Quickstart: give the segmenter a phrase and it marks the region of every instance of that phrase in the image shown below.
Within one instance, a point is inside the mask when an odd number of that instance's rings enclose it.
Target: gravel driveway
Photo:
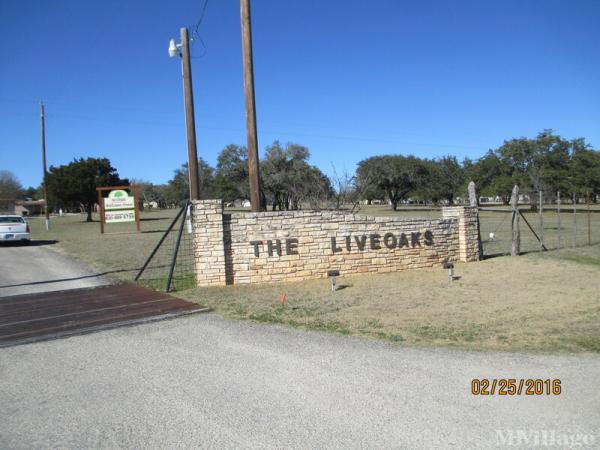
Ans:
[[[494,448],[511,444],[520,449],[547,440],[570,439],[600,447],[600,395],[597,384],[600,379],[600,358],[596,355],[556,356],[469,352],[407,348],[363,339],[222,319],[214,313],[0,350],[0,447],[5,448],[284,448]],[[469,390],[472,378],[561,378],[563,390],[560,396],[473,396]],[[526,435],[529,441],[514,441]]]
[[[34,240],[30,246],[0,244],[0,297],[12,295],[89,287],[109,284],[108,280],[100,275],[93,269],[80,262],[47,248],[50,244],[39,246]]]

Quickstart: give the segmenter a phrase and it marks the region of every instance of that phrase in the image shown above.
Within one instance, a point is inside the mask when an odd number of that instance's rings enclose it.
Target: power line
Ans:
[[[202,39],[199,34],[199,29],[204,19],[208,3],[208,0],[205,0],[202,8],[200,17],[194,26],[189,28],[193,30],[191,34],[190,41],[193,48],[196,41],[200,43],[202,47],[202,54],[193,58],[200,58],[206,55],[207,49],[206,45]]]
[[[263,134],[297,137],[303,137],[332,140],[337,141],[352,141],[378,143],[396,145],[408,145],[422,147],[457,149],[481,150],[487,145],[474,145],[455,143],[437,143],[416,141],[408,141],[401,139],[387,138],[376,138],[352,135],[340,134],[316,133],[311,132],[280,129],[267,128],[262,129]],[[118,118],[107,116],[101,117],[59,112],[53,112],[49,117],[60,120],[79,120],[103,123],[148,125],[166,127],[178,127],[182,124],[175,120],[158,120]],[[243,128],[227,127],[203,123],[200,127],[201,129],[219,131],[241,132]],[[28,116],[31,114],[24,112],[10,112],[14,115]],[[215,116],[207,114],[208,118]]]
[[[198,35],[198,31],[201,24],[204,18],[208,2],[208,0],[205,0],[200,17],[199,19],[193,28],[193,30],[192,35],[190,40],[192,40]]]
[[[425,134],[406,131],[395,133],[379,130],[364,131],[362,136],[356,135],[362,131],[357,129],[350,135],[346,127],[331,127],[320,125],[274,120],[267,120],[261,134],[303,137],[343,141],[368,142],[386,144],[436,148],[441,149],[470,150],[483,151],[490,146],[477,139],[472,140],[468,143],[458,143],[440,136],[432,136],[445,142],[422,141],[418,139]],[[63,112],[61,107],[55,108],[50,117],[60,120],[79,120],[106,123],[113,123],[120,124],[124,123],[168,127],[176,127],[181,125],[179,121],[175,119],[174,114],[165,112],[152,108],[110,106],[108,107],[95,105],[96,109],[100,112],[99,116],[76,114],[69,112]],[[101,113],[102,110],[108,111],[137,112],[144,112],[145,119],[136,119],[117,117],[112,114],[106,115]],[[206,130],[241,132],[242,128],[212,125],[203,121],[199,128]],[[217,119],[230,119],[230,115],[214,114],[203,112],[201,116]],[[0,107],[0,112],[23,116],[30,116],[27,112],[3,110]],[[293,130],[294,125],[304,128],[306,127],[319,129],[326,132]],[[47,103],[59,104],[64,108],[68,106],[69,102],[46,102]],[[406,135],[413,135],[416,139],[408,140],[402,139]],[[374,134],[384,135],[381,137],[369,137]],[[8,100],[0,98],[0,102]],[[292,125],[291,129],[286,127]]]

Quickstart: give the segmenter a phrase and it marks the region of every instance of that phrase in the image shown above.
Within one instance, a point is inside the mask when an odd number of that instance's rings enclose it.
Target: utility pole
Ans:
[[[40,115],[41,121],[41,135],[42,151],[43,173],[43,190],[45,205],[45,220],[46,230],[49,231],[50,229],[50,221],[48,203],[47,175],[46,149],[45,134],[45,110],[44,105],[41,101],[40,105],[41,109]]]
[[[261,211],[260,179],[257,135],[256,114],[254,84],[252,42],[250,7],[250,0],[240,0],[240,7],[242,38],[243,56],[244,87],[246,116],[247,139],[249,174],[251,211],[256,212]]]
[[[187,28],[180,28],[181,46],[182,68],[186,121],[188,150],[188,165],[190,196],[191,201],[200,199],[199,192],[199,184],[195,124],[195,119],[193,97],[192,81],[189,45],[189,38]]]

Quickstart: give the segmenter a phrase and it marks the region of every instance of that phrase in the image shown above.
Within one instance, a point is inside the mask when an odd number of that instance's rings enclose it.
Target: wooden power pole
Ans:
[[[190,200],[199,200],[199,184],[195,125],[195,120],[193,96],[191,69],[188,32],[187,28],[180,28],[181,45],[182,67],[186,124],[187,132],[188,154],[188,166],[190,193]]]
[[[261,211],[260,179],[257,134],[256,114],[254,84],[252,44],[250,5],[250,0],[240,0],[241,27],[242,31],[243,64],[246,119],[248,156],[251,211],[256,212]]]
[[[40,103],[41,133],[42,152],[43,172],[43,191],[45,206],[44,205],[45,213],[45,220],[46,230],[49,231],[50,229],[50,221],[48,203],[47,173],[46,149],[45,132],[45,108],[43,103]]]

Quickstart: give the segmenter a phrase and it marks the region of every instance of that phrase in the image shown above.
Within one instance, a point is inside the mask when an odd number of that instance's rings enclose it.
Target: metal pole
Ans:
[[[574,225],[573,242],[573,247],[576,247],[577,239],[577,231],[576,204],[576,195],[577,194],[573,193],[573,221]]]
[[[248,156],[250,193],[251,208],[253,212],[257,212],[261,210],[260,182],[257,132],[255,98],[253,66],[252,40],[251,25],[250,0],[240,0],[241,27],[242,31],[243,63],[246,120]]]
[[[561,248],[562,246],[562,240],[561,219],[561,200],[560,191],[557,191],[557,218],[558,238],[558,247]]]
[[[43,103],[40,103],[41,111],[41,135],[42,149],[43,171],[43,191],[45,206],[45,222],[46,230],[49,231],[50,229],[50,221],[48,203],[47,175],[46,147],[45,134],[45,108]]]
[[[182,62],[182,68],[184,95],[188,149],[188,165],[189,181],[190,199],[195,200],[199,200],[199,188],[198,169],[194,109],[193,94],[191,69],[188,32],[187,28],[180,28],[181,40]]]
[[[587,217],[588,237],[588,245],[592,245],[591,234],[591,220],[590,199],[590,193],[588,192],[586,196],[587,212]]]
[[[544,232],[543,211],[543,191],[539,189],[539,211],[540,233],[540,248],[544,250]]]

